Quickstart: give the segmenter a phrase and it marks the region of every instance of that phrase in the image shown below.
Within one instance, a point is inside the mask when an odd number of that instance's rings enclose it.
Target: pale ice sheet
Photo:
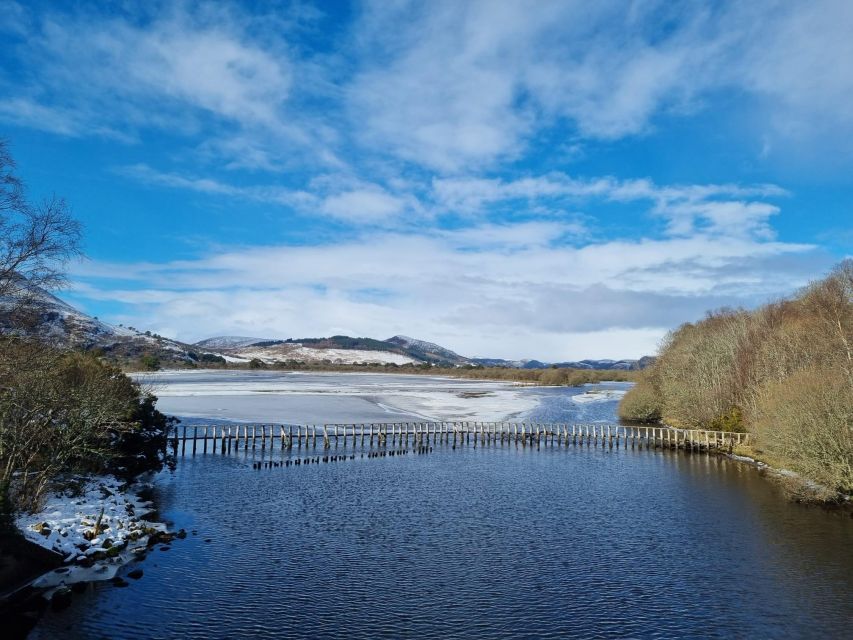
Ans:
[[[540,400],[530,390],[512,383],[456,379],[433,376],[387,374],[258,372],[236,371],[167,371],[137,376],[139,380],[150,387],[159,398],[158,407],[163,411],[177,416],[231,420],[297,423],[427,420],[443,421],[460,420],[497,421],[513,419],[535,407]]]
[[[627,391],[623,389],[592,389],[572,396],[572,401],[581,404],[597,402],[605,402],[619,400]]]

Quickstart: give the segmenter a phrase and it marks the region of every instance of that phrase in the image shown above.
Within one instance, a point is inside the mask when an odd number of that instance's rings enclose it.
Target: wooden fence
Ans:
[[[676,429],[664,426],[627,426],[612,424],[583,424],[492,422],[461,422],[364,423],[309,425],[279,424],[176,425],[170,435],[176,454],[219,452],[255,449],[316,449],[318,445],[325,449],[351,444],[389,446],[406,445],[421,446],[437,443],[465,443],[496,444],[515,443],[525,446],[560,446],[577,445],[586,446],[677,449],[692,451],[731,450],[736,445],[749,443],[750,434],[717,431]]]

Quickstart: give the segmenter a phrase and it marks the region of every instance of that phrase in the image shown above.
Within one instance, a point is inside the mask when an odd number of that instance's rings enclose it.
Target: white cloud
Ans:
[[[787,195],[786,191],[775,185],[764,184],[744,186],[729,184],[659,186],[647,179],[621,180],[611,177],[576,179],[561,173],[556,172],[546,176],[521,178],[513,180],[470,178],[448,178],[434,179],[432,184],[434,197],[438,206],[447,211],[471,214],[486,211],[490,205],[523,201],[527,207],[539,201],[572,202],[599,200],[621,202],[645,201],[650,203],[652,211],[667,222],[667,233],[676,236],[689,236],[699,231],[714,235],[772,238],[773,234],[768,219],[779,212],[778,207],[765,202],[743,198],[777,198]]]
[[[226,196],[247,201],[278,205],[301,214],[311,216],[321,215],[355,224],[394,224],[396,218],[411,210],[419,211],[420,207],[415,197],[394,195],[378,185],[355,180],[346,176],[322,176],[312,181],[308,187],[311,191],[274,185],[238,185],[211,178],[187,176],[171,172],[161,172],[143,164],[116,167],[117,173],[146,185],[188,190],[215,196]]]
[[[778,133],[800,140],[816,130],[832,132],[840,127],[849,133],[853,124],[853,113],[849,108],[853,94],[853,3],[846,0],[817,0],[803,3],[770,2],[766,3],[734,3],[729,15],[729,24],[738,26],[739,45],[726,50],[724,78],[765,100],[762,106]]]
[[[721,93],[738,96],[736,114],[752,113],[751,128],[766,149],[788,149],[779,139],[804,144],[817,135],[828,147],[844,146],[853,126],[849,105],[853,100],[853,4],[845,0],[782,3],[775,0],[712,3],[540,1],[532,11],[529,3],[513,0],[425,3],[370,2],[343,31],[336,54],[319,56],[308,47],[301,50],[298,24],[320,20],[318,11],[292,10],[252,15],[233,6],[160,5],[106,17],[85,6],[70,12],[37,12],[19,3],[5,3],[6,31],[14,36],[6,49],[26,70],[18,77],[6,74],[0,119],[65,135],[121,135],[130,139],[149,127],[192,138],[204,128],[203,154],[222,155],[226,166],[277,170],[290,163],[343,167],[354,140],[362,144],[358,151],[385,158],[392,157],[446,173],[467,172],[522,156],[540,133],[566,122],[574,139],[558,141],[572,145],[588,139],[615,139],[647,133],[665,114],[694,114],[710,107]]]
[[[52,89],[70,91],[63,96],[63,101],[78,105],[81,111],[112,121],[127,118],[138,123],[160,124],[164,116],[181,104],[242,123],[271,125],[281,121],[280,107],[287,99],[291,83],[289,64],[282,54],[267,51],[247,40],[245,36],[227,27],[201,24],[184,13],[174,12],[143,26],[118,19],[90,22],[81,19],[59,22],[48,18],[31,44],[41,62],[44,82]],[[157,112],[150,112],[144,105],[159,101]]]
[[[698,234],[690,238],[603,242],[574,247],[558,241],[568,229],[557,224],[525,223],[517,225],[492,225],[418,235],[388,232],[371,234],[333,245],[268,247],[222,252],[203,259],[163,264],[88,264],[77,270],[76,277],[90,284],[79,293],[91,299],[110,299],[133,305],[132,317],[121,317],[135,326],[176,326],[178,337],[189,341],[221,333],[299,337],[337,333],[383,338],[401,332],[431,339],[467,354],[477,353],[509,358],[530,357],[553,361],[586,357],[626,357],[648,354],[665,331],[679,322],[699,318],[706,309],[722,305],[752,304],[804,284],[822,258],[814,254],[814,247],[744,238],[720,242],[717,237]],[[114,277],[138,282],[138,288],[115,291],[103,283]]]
[[[262,29],[234,7],[194,7],[183,4],[138,9],[110,17],[88,13],[85,7],[68,13],[27,10],[20,41],[9,46],[6,54],[17,57],[25,73],[15,79],[4,78],[6,98],[0,101],[0,120],[69,136],[105,135],[130,141],[154,129],[191,140],[203,130],[207,139],[201,150],[228,155],[228,166],[274,166],[282,157],[310,147],[312,157],[321,163],[334,161],[326,146],[324,126],[296,105],[302,96],[293,93],[311,84],[302,75],[313,70],[306,60],[295,66],[285,32],[267,36],[274,23]],[[290,153],[282,153],[282,147],[291,147]]]
[[[210,178],[190,176],[156,170],[144,164],[116,167],[116,172],[144,184],[174,188],[284,206],[303,214],[327,216],[356,225],[365,224],[397,227],[408,213],[410,223],[424,220],[431,214],[462,214],[500,217],[503,205],[522,202],[524,211],[531,215],[566,218],[566,203],[605,201],[625,203],[648,202],[653,213],[666,221],[669,235],[686,237],[698,232],[715,235],[773,238],[769,218],[779,212],[779,207],[759,200],[787,196],[786,190],[771,184],[747,185],[724,184],[659,186],[647,179],[621,180],[611,177],[577,179],[558,172],[547,175],[509,180],[477,178],[434,178],[422,201],[413,192],[419,191],[417,183],[403,182],[398,186],[409,189],[408,193],[392,193],[380,185],[359,180],[347,175],[329,174],[315,177],[303,190],[275,185],[237,185]],[[573,235],[578,235],[586,229],[578,220],[571,222]]]
[[[752,125],[759,139],[772,128],[774,136],[802,141],[818,133],[841,129],[849,135],[853,121],[848,105],[853,101],[853,4],[844,0],[818,0],[809,3],[751,2],[703,3],[623,2],[538,2],[534,11],[526,2],[474,0],[463,5],[438,0],[418,9],[381,2],[372,3],[359,27],[362,71],[347,89],[353,115],[365,145],[385,147],[399,157],[446,172],[485,166],[522,154],[532,135],[562,120],[572,123],[581,139],[615,139],[647,132],[661,114],[689,114],[703,110],[716,92],[738,93],[758,101],[741,100],[739,113],[753,111]]]
[[[382,188],[374,186],[373,187],[347,191],[327,197],[322,205],[322,211],[330,216],[350,221],[368,222],[377,221],[384,221],[397,216],[405,210],[406,206],[405,200],[390,194]]]

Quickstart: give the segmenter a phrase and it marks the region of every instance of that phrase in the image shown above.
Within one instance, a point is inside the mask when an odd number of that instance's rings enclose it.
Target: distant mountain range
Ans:
[[[246,363],[256,359],[268,364],[304,363],[417,365],[426,363],[447,366],[497,366],[534,369],[554,366],[562,368],[631,370],[643,368],[654,360],[650,357],[633,360],[590,360],[550,363],[533,360],[512,360],[465,357],[437,344],[401,335],[384,340],[339,335],[321,338],[263,338],[240,336],[218,336],[187,344],[132,327],[114,326],[83,313],[50,293],[42,291],[27,315],[26,329],[22,329],[20,319],[13,320],[4,310],[9,308],[9,301],[0,300],[0,333],[26,333],[60,346],[102,351],[106,356],[119,361],[135,360],[147,355],[156,357],[164,364],[229,362]]]

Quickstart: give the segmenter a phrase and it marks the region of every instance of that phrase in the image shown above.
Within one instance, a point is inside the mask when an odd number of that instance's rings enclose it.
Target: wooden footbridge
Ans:
[[[730,450],[736,445],[749,443],[749,434],[718,431],[677,429],[665,426],[628,426],[612,424],[566,424],[518,422],[463,422],[422,422],[303,425],[285,424],[210,424],[176,425],[170,435],[175,454],[220,453],[244,450],[292,450],[345,447],[350,443],[354,446],[387,447],[408,446],[421,447],[439,443],[494,445],[515,444],[523,446],[582,446],[699,451]]]

